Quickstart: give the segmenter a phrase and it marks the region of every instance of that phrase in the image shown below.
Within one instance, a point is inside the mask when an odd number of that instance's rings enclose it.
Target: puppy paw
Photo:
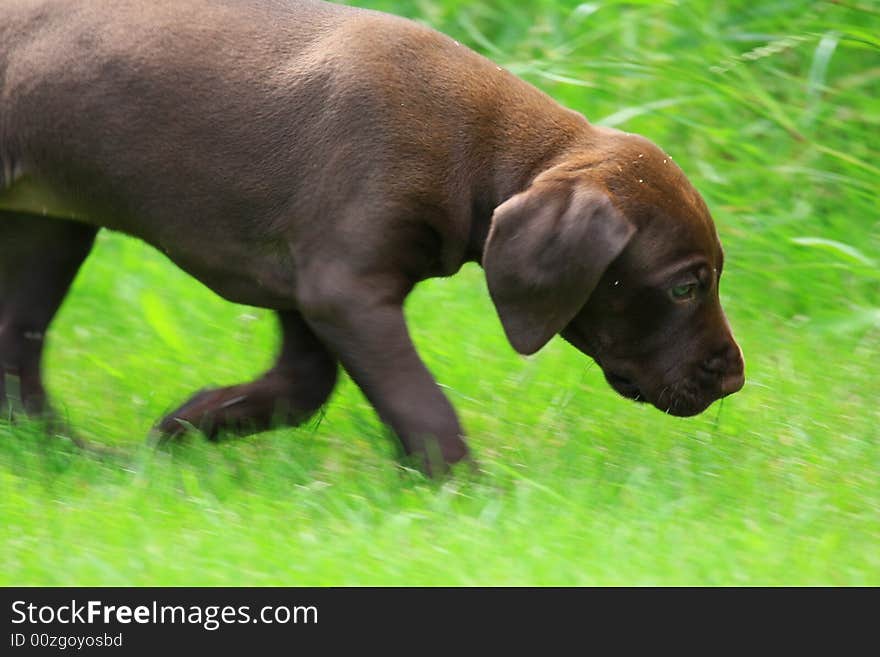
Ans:
[[[227,398],[228,389],[203,389],[194,394],[191,398],[177,409],[167,415],[156,425],[155,430],[159,437],[159,444],[179,439],[188,433],[201,432],[210,440],[216,439],[223,411],[244,400],[246,396],[239,395]]]

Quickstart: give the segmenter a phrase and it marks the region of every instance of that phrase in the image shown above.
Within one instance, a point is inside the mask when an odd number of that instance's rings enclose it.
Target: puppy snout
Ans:
[[[722,396],[733,394],[742,388],[744,384],[744,361],[741,349],[736,342],[730,340],[725,346],[702,364],[703,370],[712,376],[720,377]]]

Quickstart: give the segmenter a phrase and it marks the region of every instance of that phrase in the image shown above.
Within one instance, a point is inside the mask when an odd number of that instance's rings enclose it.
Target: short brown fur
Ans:
[[[198,394],[157,425],[167,438],[194,424],[213,437],[222,431],[250,432],[280,423],[297,424],[318,409],[330,394],[341,362],[412,456],[433,473],[469,455],[455,411],[419,358],[408,336],[401,304],[421,279],[454,274],[466,261],[480,262],[510,343],[524,354],[538,350],[557,332],[598,362],[617,391],[678,415],[690,415],[743,386],[743,362],[717,298],[722,252],[708,208],[670,157],[644,138],[595,126],[503,69],[442,34],[399,17],[321,2],[172,0],[99,2],[84,0],[4,0],[0,34],[0,403],[36,414],[48,411],[39,369],[44,335],[98,229],[118,230],[145,240],[216,292],[233,301],[274,309],[281,319],[283,345],[276,365],[258,381]]]

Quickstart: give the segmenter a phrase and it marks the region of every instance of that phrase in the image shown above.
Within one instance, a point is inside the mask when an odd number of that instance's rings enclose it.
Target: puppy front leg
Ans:
[[[468,453],[462,430],[453,408],[418,355],[408,333],[402,309],[402,300],[375,293],[376,288],[361,281],[354,286],[337,286],[334,294],[313,299],[302,308],[304,316],[320,339],[331,349],[377,411],[381,419],[393,429],[406,452],[431,476],[445,472],[449,466],[467,457]],[[346,288],[346,294],[339,294],[340,287]]]

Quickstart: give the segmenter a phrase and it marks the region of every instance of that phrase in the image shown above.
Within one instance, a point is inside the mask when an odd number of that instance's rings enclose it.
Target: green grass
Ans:
[[[880,584],[880,185],[880,11],[870,2],[534,2],[396,1],[361,3],[424,20],[493,58],[595,121],[646,135],[663,146],[689,174],[713,210],[727,254],[722,300],[746,355],[748,382],[743,391],[693,419],[676,419],[617,397],[604,383],[599,369],[558,339],[533,358],[520,358],[506,344],[478,267],[419,287],[406,308],[419,349],[458,409],[483,470],[479,477],[462,472],[438,485],[395,465],[391,441],[355,385],[345,378],[322,417],[306,426],[214,445],[195,438],[167,454],[143,446],[152,421],[201,386],[242,381],[267,366],[276,347],[272,314],[220,301],[149,248],[116,235],[102,234],[50,336],[46,371],[52,397],[86,439],[126,449],[130,457],[104,460],[78,452],[32,425],[0,426],[0,584],[126,585],[599,584]]]

